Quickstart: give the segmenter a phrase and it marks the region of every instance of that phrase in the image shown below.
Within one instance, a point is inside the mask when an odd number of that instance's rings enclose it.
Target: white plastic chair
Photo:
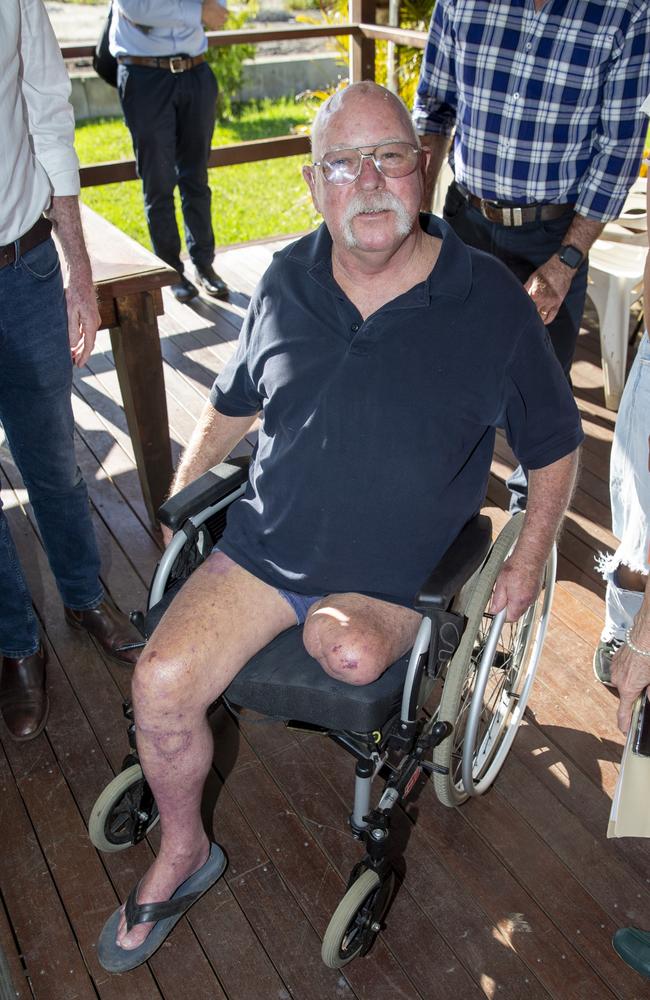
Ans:
[[[453,172],[446,158],[441,167],[434,190],[433,196],[432,211],[435,216],[442,217],[447,190],[454,177]]]
[[[624,384],[630,325],[630,306],[643,295],[643,275],[647,247],[601,239],[596,241],[590,250],[588,284],[587,292],[595,307],[598,314],[606,407],[611,410],[618,410]]]

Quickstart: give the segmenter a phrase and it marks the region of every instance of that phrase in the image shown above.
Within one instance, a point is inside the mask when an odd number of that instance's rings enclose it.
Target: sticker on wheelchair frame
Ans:
[[[403,794],[403,798],[406,799],[419,779],[422,774],[422,768],[418,766],[414,771],[405,788]]]

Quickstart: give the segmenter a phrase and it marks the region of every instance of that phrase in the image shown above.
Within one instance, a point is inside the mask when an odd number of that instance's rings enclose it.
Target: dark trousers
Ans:
[[[452,181],[447,193],[443,213],[444,218],[465,243],[492,254],[504,262],[523,285],[532,273],[558,250],[573,219],[572,210],[558,219],[528,223],[519,227],[508,227],[488,221],[475,206],[471,205]],[[587,286],[588,263],[585,259],[578,269],[556,318],[547,327],[555,352],[569,381],[571,366],[584,310]],[[512,494],[510,508],[513,513],[525,507],[527,488],[526,470],[519,466],[508,482]]]
[[[174,209],[174,188],[179,185],[186,243],[191,260],[201,268],[212,263],[215,245],[211,219],[211,194],[208,182],[207,166],[216,116],[217,82],[207,63],[202,63],[192,69],[176,74],[166,69],[122,64],[118,66],[118,89],[125,120],[132,137],[138,175],[142,180],[145,212],[154,251],[161,259],[182,273],[183,267],[180,257],[181,245]]]
[[[71,402],[72,370],[66,307],[58,254],[52,240],[48,239],[0,270],[0,418],[9,448],[24,480],[52,571],[64,604],[75,609],[94,607],[102,600],[103,592],[99,577],[100,559],[92,523],[86,487],[75,459],[73,414]],[[29,588],[0,502],[0,654],[19,658],[33,654],[39,647],[40,637]]]

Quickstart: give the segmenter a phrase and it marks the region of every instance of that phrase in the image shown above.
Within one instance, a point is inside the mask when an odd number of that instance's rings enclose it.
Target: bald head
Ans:
[[[371,81],[364,81],[351,85],[337,92],[321,105],[313,123],[311,134],[312,157],[317,160],[328,148],[327,134],[335,122],[360,114],[364,117],[364,109],[370,109],[381,118],[395,117],[406,131],[404,138],[419,147],[419,141],[409,111],[401,99],[385,88]]]

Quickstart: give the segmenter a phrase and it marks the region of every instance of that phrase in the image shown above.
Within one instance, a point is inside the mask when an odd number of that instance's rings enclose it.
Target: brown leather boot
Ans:
[[[120,663],[134,666],[145,642],[125,614],[116,609],[105,600],[95,608],[80,610],[64,607],[65,618],[68,624],[74,628],[88,632],[107,656]]]
[[[49,711],[49,701],[45,687],[47,652],[42,645],[36,653],[20,658],[3,657],[0,681],[0,711],[12,739],[20,742],[30,740],[38,736],[45,726]]]

